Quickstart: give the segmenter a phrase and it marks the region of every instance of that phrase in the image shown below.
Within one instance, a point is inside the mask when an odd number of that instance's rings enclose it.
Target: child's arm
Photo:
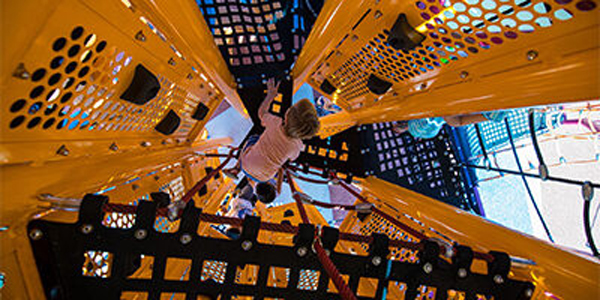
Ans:
[[[264,117],[269,111],[271,104],[277,95],[280,82],[275,83],[275,82],[274,78],[272,78],[267,81],[267,94],[264,100],[260,106],[258,111],[258,115],[262,123]]]

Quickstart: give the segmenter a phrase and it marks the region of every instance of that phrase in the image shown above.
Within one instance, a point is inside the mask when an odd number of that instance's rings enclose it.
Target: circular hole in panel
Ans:
[[[466,11],[467,8],[465,4],[461,2],[456,2],[458,3],[455,3],[453,7],[456,12],[462,12]]]
[[[551,11],[552,8],[551,8],[550,4],[549,4],[545,2],[542,2],[535,4],[534,7],[533,7],[536,12],[540,14],[545,14]]]
[[[528,24],[523,24],[518,27],[518,28],[520,32],[526,33],[530,33],[534,31],[535,29],[534,27]]]
[[[63,89],[67,89],[71,87],[74,84],[75,80],[73,77],[70,77],[64,80],[63,85],[62,84]]]
[[[446,46],[446,47],[445,49],[450,52],[455,52],[455,48],[451,46]]]
[[[67,92],[69,93],[64,94],[60,101],[61,103],[65,103],[69,101],[71,98],[73,94],[71,92]]]
[[[436,15],[440,13],[440,9],[436,6],[430,6],[429,8],[430,12],[431,12]]]
[[[43,129],[47,129],[53,125],[55,121],[55,118],[51,118],[47,120],[43,125]]]
[[[30,93],[30,98],[33,99],[39,97],[44,91],[44,86],[36,86]]]
[[[73,57],[78,54],[81,47],[78,45],[73,45],[68,51],[67,53],[69,57]]]
[[[416,5],[419,9],[424,10],[426,8],[426,4],[420,1],[418,1],[417,0]]]
[[[27,112],[31,115],[32,115],[39,111],[42,107],[42,102],[40,102],[38,101],[30,106],[28,111]]]
[[[495,25],[491,25],[487,27],[488,31],[491,33],[499,33],[501,32],[501,28],[499,26]]]
[[[84,104],[85,108],[86,107],[90,106],[93,102],[94,101],[94,97],[89,97],[91,98],[88,98]]]
[[[556,3],[561,5],[565,5],[573,1],[571,0],[555,0]]]
[[[444,24],[444,21],[440,18],[437,17],[434,19],[437,24],[440,25]],[[428,22],[427,24],[429,24]]]
[[[457,39],[461,39],[462,37],[460,33],[456,32],[452,32],[451,35],[453,38]]]
[[[66,125],[68,122],[68,120],[66,119],[61,120],[58,124],[57,123],[56,129],[60,130],[61,129],[66,126]]]
[[[98,116],[100,113],[100,111],[94,111],[90,117],[91,120],[95,120]]]
[[[47,106],[44,112],[45,115],[49,115],[53,113],[58,107],[59,106],[55,103],[53,104],[51,104]]]
[[[80,95],[76,97],[73,101],[73,105],[78,105],[83,101],[84,97],[83,95]]]
[[[60,116],[58,117],[61,117],[67,114],[68,114],[69,110],[70,110],[70,106],[68,105],[64,107],[62,108],[64,109],[60,110],[60,111],[58,115]]]
[[[41,68],[37,70],[31,75],[31,80],[35,82],[40,81],[46,74],[46,70],[43,68]]]
[[[10,112],[14,113],[17,112],[23,108],[27,103],[27,101],[23,99],[20,99],[14,102],[13,103],[10,108]]]
[[[83,111],[80,118],[82,119],[86,119],[90,114],[91,113],[91,109],[87,109],[86,111]]]
[[[444,15],[446,19],[451,19],[455,17],[455,15],[453,11],[454,10],[449,9],[444,11]]]
[[[104,87],[103,87],[98,91],[97,96],[101,97],[99,96],[101,96],[105,93],[107,89]]]
[[[69,130],[72,130],[78,127],[76,126],[79,125],[79,120],[74,120],[70,122],[72,123],[70,124],[69,125]]]
[[[430,20],[431,18],[431,17],[428,13],[424,12],[423,12],[419,15],[423,18],[422,19],[426,20]]]
[[[438,30],[439,33],[443,34],[447,34],[447,30],[445,28],[441,27],[439,27]]]
[[[499,37],[495,36],[496,37],[491,37],[490,41],[495,44],[501,44],[503,43],[503,39]]]
[[[535,22],[538,26],[543,27],[548,27],[552,26],[552,21],[550,18],[546,17],[538,17]]]
[[[479,2],[479,0],[465,0],[466,3],[472,6],[478,4]]]
[[[84,41],[84,46],[86,47],[90,47],[96,42],[96,38],[97,38],[95,34],[89,34]]]
[[[531,0],[516,0],[514,1],[515,5],[516,5],[523,8],[526,7],[530,6],[531,4]]]
[[[78,74],[78,77],[81,78],[85,77],[88,73],[90,69],[88,66],[83,66],[85,67],[81,68]]]
[[[107,101],[104,106],[103,109],[103,110],[107,110],[111,105],[112,103],[111,101]]]
[[[512,39],[518,38],[517,37],[517,33],[510,31],[508,31],[504,33],[505,37]]]
[[[107,44],[106,41],[101,41],[96,47],[96,52],[98,53],[102,52],[105,48]]]
[[[98,71],[94,71],[90,76],[89,78],[90,82],[93,82],[101,76],[101,73]]]
[[[482,15],[482,11],[479,8],[475,7],[471,7],[468,11],[471,16],[476,17],[480,17]]]
[[[481,41],[478,43],[479,45],[482,49],[486,49],[486,50],[490,48],[490,45],[487,43],[483,41]]]
[[[80,62],[85,63],[91,59],[92,55],[92,51],[90,50],[86,50],[80,57]]]
[[[473,47],[468,47],[468,49],[470,52],[475,54],[478,53],[479,50],[477,48]]]
[[[115,58],[116,63],[117,62],[120,62],[123,58],[125,54],[123,51],[119,53],[118,53]]]
[[[467,52],[463,51],[464,50],[459,50],[457,53],[462,57],[468,57],[468,56]]]
[[[93,84],[95,85],[91,85],[88,89],[87,93],[88,95],[92,93],[96,90],[97,86],[98,85]]]
[[[64,57],[60,56],[56,56],[58,57],[53,58],[50,64],[50,67],[53,69],[55,69],[59,67],[63,64],[64,60]]]
[[[48,93],[47,97],[46,95],[46,100],[49,102],[51,102],[55,100],[59,97],[61,90],[57,88]]]
[[[554,16],[558,19],[562,21],[568,20],[572,18],[573,16],[573,14],[569,11],[565,9],[559,9],[554,12]]]
[[[487,35],[485,32],[479,31],[481,32],[477,32],[476,35],[478,38],[483,39],[487,39],[488,36]]]
[[[67,42],[67,40],[63,37],[56,39],[52,46],[52,48],[53,50],[58,52],[58,51],[62,50],[65,46]]]
[[[29,121],[28,125],[27,123],[27,128],[30,129],[31,129],[37,126],[41,121],[42,120],[41,117],[36,117]]]
[[[439,38],[438,34],[434,32],[430,32],[429,35],[430,37],[434,39],[438,39]]]
[[[126,58],[123,64],[125,67],[129,65],[132,60],[132,57],[130,56]]]
[[[48,85],[52,86],[53,85],[57,84],[60,80],[62,76],[60,73],[54,73],[48,80]]]
[[[112,75],[117,75],[121,69],[122,68],[121,65],[116,65],[118,66],[114,66],[116,67],[114,68],[112,73],[114,74]]]
[[[72,62],[68,64],[65,69],[65,73],[69,74],[73,72],[76,68],[77,67],[77,63],[76,62]]]
[[[529,21],[533,19],[533,15],[531,12],[527,11],[519,11],[516,15],[517,18],[522,21]]]
[[[92,66],[96,68],[101,68],[104,62],[105,58],[103,56],[99,56],[95,58],[92,63]]]
[[[455,45],[457,49],[461,49],[465,47],[465,46],[462,42],[458,41],[454,43],[456,44]]]
[[[501,20],[501,25],[508,28],[515,28],[517,26],[517,22],[512,19],[508,18]]]
[[[499,18],[497,14],[493,12],[492,12],[485,14],[485,19],[490,22],[496,22],[500,19]]]
[[[82,81],[78,84],[77,85],[75,89],[76,92],[80,92],[83,91],[83,90],[87,84],[87,82],[86,81]]]
[[[15,128],[19,126],[25,121],[25,117],[23,116],[18,116],[11,121],[9,126],[11,129]]]
[[[83,27],[79,26],[78,25],[71,33],[71,38],[72,40],[76,40],[80,38],[83,34],[84,30]]]
[[[484,0],[481,5],[484,9],[488,10],[492,10],[496,8],[497,6],[496,2],[492,0]]]
[[[116,77],[114,79],[113,77],[112,84],[115,85],[117,84],[119,79]]]
[[[514,13],[514,10],[512,6],[506,5],[502,5],[498,10],[501,14],[508,15],[510,15]]]
[[[469,23],[470,19],[465,15],[459,15],[457,18],[457,20],[461,23],[465,24]]]
[[[448,22],[447,21],[447,25],[450,29],[455,30],[459,28],[459,26],[456,22],[452,21]]]
[[[85,129],[90,123],[90,122],[86,120],[87,121],[82,122],[81,126],[80,127],[81,130]]]
[[[485,22],[481,20],[474,20],[472,23],[472,25],[476,28],[480,29],[484,27],[485,27]]]
[[[70,118],[74,118],[78,116],[81,111],[81,109],[79,108],[75,108],[72,112],[70,116]]]

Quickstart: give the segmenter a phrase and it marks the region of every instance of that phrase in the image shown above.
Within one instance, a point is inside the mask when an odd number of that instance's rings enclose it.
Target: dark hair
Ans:
[[[259,201],[266,204],[273,202],[276,197],[276,193],[275,188],[271,183],[261,182],[256,185],[256,193]]]

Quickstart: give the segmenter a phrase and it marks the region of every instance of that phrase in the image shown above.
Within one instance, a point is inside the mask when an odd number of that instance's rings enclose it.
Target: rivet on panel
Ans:
[[[90,224],[84,224],[81,228],[81,232],[84,234],[88,234],[92,232],[93,230],[93,226]]]
[[[22,79],[28,79],[30,78],[30,74],[26,69],[24,64],[22,63],[20,63],[17,67],[13,73],[13,76]]]
[[[192,241],[192,236],[190,234],[187,233],[183,234],[180,238],[180,242],[185,245],[188,244]]]
[[[193,76],[190,72],[187,76],[188,81],[189,80],[192,80],[193,78]]]
[[[176,65],[176,60],[175,62],[174,58],[171,58],[168,60],[168,64],[174,66]]]
[[[527,52],[527,58],[529,61],[533,61],[534,60],[538,57],[539,53],[538,52],[534,50],[531,50]]]
[[[381,11],[377,10],[374,15],[375,20],[376,19],[379,19],[383,15]]]
[[[140,145],[143,147],[150,147],[151,145],[151,143],[147,141],[142,141]]]
[[[58,155],[67,156],[71,153],[70,152],[65,145],[63,145],[57,150],[56,154],[57,153]]]
[[[42,238],[43,234],[44,233],[40,230],[38,229],[34,229],[30,231],[29,236],[32,240],[38,240]]]
[[[146,37],[142,30],[141,30],[137,32],[135,36],[136,40],[143,42],[147,41],[146,40]]]
[[[357,41],[358,40],[358,36],[356,35],[352,35],[351,39],[353,40],[351,41]]]
[[[336,54],[336,56],[342,56],[342,53],[339,51],[337,51]]]
[[[469,75],[470,74],[466,71],[462,71],[460,74],[460,78],[464,79],[468,77]]]
[[[141,240],[147,237],[147,231],[144,229],[140,229],[136,231],[135,231],[134,235],[136,239]]]
[[[494,282],[497,284],[502,284],[504,282],[504,278],[500,275],[495,275],[493,278]]]
[[[298,256],[303,257],[307,254],[308,251],[306,247],[299,247],[296,252]]]
[[[248,251],[252,248],[253,244],[252,241],[246,240],[242,242],[241,246],[243,250]]]
[[[431,263],[427,262],[429,263],[425,263],[423,267],[423,271],[428,274],[432,272],[433,271],[433,267]]]
[[[109,147],[110,150],[113,151],[118,151],[119,149],[118,145],[116,143],[112,143]]]
[[[132,184],[131,189],[135,191],[135,190],[139,189],[139,185],[135,184]]]

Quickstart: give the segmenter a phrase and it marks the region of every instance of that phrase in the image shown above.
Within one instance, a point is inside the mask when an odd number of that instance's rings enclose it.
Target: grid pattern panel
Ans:
[[[325,75],[341,91],[340,96],[347,100],[353,99],[369,92],[365,85],[369,74],[376,74],[380,77],[397,84],[434,71],[453,61],[457,61],[501,45],[506,42],[525,37],[534,32],[571,19],[578,14],[588,13],[596,8],[597,4],[594,0],[566,1],[516,0],[478,0],[458,1],[443,0],[439,1],[416,1],[415,5],[423,22],[415,29],[426,34],[427,38],[422,45],[411,51],[396,51],[386,42],[389,34],[385,29],[377,33],[362,47],[333,72]]]

